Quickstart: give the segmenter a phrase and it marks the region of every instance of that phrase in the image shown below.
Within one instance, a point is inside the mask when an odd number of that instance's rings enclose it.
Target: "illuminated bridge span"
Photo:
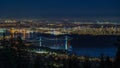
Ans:
[[[42,47],[40,46],[47,47],[48,47],[52,49],[66,50],[71,50],[73,48],[71,47],[69,42],[72,38],[68,36],[64,36],[59,38],[55,37],[51,38],[42,37],[38,37],[34,39],[30,40],[28,40],[36,45]]]

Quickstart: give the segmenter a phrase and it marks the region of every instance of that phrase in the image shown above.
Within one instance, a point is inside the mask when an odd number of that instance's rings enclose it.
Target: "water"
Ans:
[[[108,35],[110,36],[105,35],[107,36],[103,35],[99,36],[87,35],[80,35],[76,36],[75,34],[74,39],[75,40],[71,41],[71,43],[73,46],[73,52],[78,55],[83,55],[95,57],[99,57],[102,53],[103,54],[106,56],[115,57],[117,50],[115,43],[117,42],[117,37],[119,36]]]
[[[117,50],[117,48],[113,47],[106,47],[104,48],[74,48],[73,51],[75,53],[79,56],[83,55],[84,56],[98,57],[102,54],[104,54],[106,56],[115,57]]]

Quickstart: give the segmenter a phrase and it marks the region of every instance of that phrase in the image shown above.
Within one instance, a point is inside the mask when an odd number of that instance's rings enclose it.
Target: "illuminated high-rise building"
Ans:
[[[26,37],[26,30],[23,29],[22,32],[22,36],[24,40]]]
[[[14,38],[15,29],[13,28],[10,29],[11,38]]]

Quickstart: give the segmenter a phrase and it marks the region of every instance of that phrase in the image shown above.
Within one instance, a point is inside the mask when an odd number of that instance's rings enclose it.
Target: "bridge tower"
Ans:
[[[40,44],[39,42],[40,48],[42,45],[42,40],[40,36],[39,40]]]
[[[68,36],[66,36],[65,39],[65,50],[68,50]]]

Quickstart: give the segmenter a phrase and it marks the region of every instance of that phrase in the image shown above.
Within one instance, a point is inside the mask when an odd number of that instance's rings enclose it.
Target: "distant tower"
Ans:
[[[31,38],[30,37],[30,31],[27,30],[26,33],[27,39]]]
[[[23,40],[24,39],[26,38],[26,30],[23,30],[22,33]]]
[[[11,34],[11,38],[14,38],[14,32],[15,32],[14,28],[11,28],[10,31]]]

